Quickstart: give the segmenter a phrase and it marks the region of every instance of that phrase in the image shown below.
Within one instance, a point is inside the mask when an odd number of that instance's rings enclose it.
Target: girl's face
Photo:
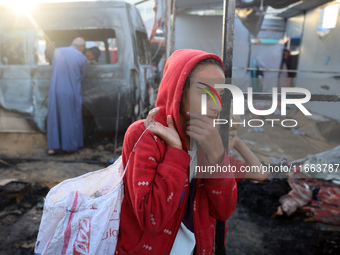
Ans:
[[[207,94],[207,109],[206,116],[212,119],[217,119],[222,109],[221,103],[213,91],[210,90],[208,86],[203,85],[202,83],[206,84],[214,88],[215,84],[225,84],[225,77],[223,72],[219,66],[212,64],[208,64],[206,65],[198,66],[191,76],[190,85],[182,99],[183,100],[181,112],[181,117],[188,121],[191,117],[185,113],[190,112],[194,112],[201,113],[201,106],[202,94]],[[224,89],[215,89],[220,96],[223,90]],[[212,96],[214,96],[215,102],[208,93],[203,90],[208,90]]]

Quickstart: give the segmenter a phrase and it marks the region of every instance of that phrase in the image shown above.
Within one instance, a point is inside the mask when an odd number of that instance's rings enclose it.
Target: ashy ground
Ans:
[[[21,203],[17,205],[15,199],[0,197],[0,255],[22,255],[33,254],[34,247],[42,214],[43,200],[50,188],[63,180],[105,167],[111,160],[119,155],[122,143],[122,136],[118,142],[118,155],[113,155],[114,149],[114,138],[110,137],[94,139],[83,148],[72,154],[63,154],[52,156],[47,156],[46,151],[47,147],[45,134],[36,133],[0,133],[0,157],[3,161],[0,165],[0,180],[15,179],[31,183],[33,190],[32,198],[28,192],[24,194]],[[301,255],[322,254],[340,254],[340,232],[338,227],[307,221],[304,213],[299,211],[289,217],[285,216],[281,217],[275,216],[280,196],[288,193],[289,187],[285,179],[280,179],[257,183],[242,179],[238,186],[238,203],[236,211],[228,221],[228,227],[227,250],[228,254],[297,254]],[[336,135],[338,126],[332,122],[322,122],[308,119],[294,111],[289,113],[299,119],[299,130],[304,131],[305,135],[297,135],[290,129],[284,128],[279,125],[272,128],[268,125],[263,127],[263,132],[255,133],[249,128],[243,128],[239,129],[239,135],[264,163],[273,163],[283,157],[290,161],[306,157],[308,155],[331,149],[340,144],[340,139]],[[279,115],[272,118],[281,118]]]

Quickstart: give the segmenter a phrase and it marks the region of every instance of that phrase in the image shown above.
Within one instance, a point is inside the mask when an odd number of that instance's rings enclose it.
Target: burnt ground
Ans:
[[[243,180],[238,183],[238,198],[237,209],[228,221],[227,250],[227,254],[257,254],[270,255],[274,254],[281,255],[296,255],[340,254],[340,229],[336,227],[309,221],[304,212],[300,210],[289,216],[274,216],[279,204],[278,199],[290,190],[286,179],[276,179],[262,183],[257,183],[247,180]]]
[[[109,161],[114,158],[114,137],[102,137],[90,138],[85,147],[72,154],[63,153],[53,156],[46,156],[47,143],[45,135],[40,133],[0,133],[0,159],[4,160],[6,164],[0,162],[0,180],[12,178],[31,183],[33,190],[32,198],[27,192],[22,198],[21,204],[17,205],[15,199],[4,198],[0,197],[0,255],[24,255],[33,254],[34,247],[42,214],[43,199],[49,189],[67,178],[75,177],[107,166]],[[274,217],[280,196],[288,193],[289,189],[286,179],[278,179],[261,183],[255,183],[248,180],[242,180],[238,185],[238,202],[236,211],[228,221],[227,253],[239,255],[248,254],[271,254],[293,255],[340,254],[340,231],[338,227],[308,221],[301,210],[290,216]],[[304,119],[299,119],[299,123],[307,135],[301,136],[293,134],[291,130],[280,127],[270,128],[265,127],[265,133],[253,133],[245,129],[239,131],[239,135],[263,162],[271,163],[275,160],[284,157],[291,161],[313,154],[330,149],[340,144],[340,140],[322,138],[316,128],[320,123]],[[118,140],[118,155],[120,154],[123,137]]]
[[[275,254],[290,255],[297,254],[301,255],[340,254],[340,231],[331,230],[331,226],[323,225],[313,222],[308,222],[303,212],[298,212],[290,217],[285,216],[275,217],[273,215],[279,205],[278,200],[280,196],[286,194],[289,189],[286,180],[278,180],[262,183],[257,183],[247,180],[243,180],[238,184],[239,196],[237,208],[235,212],[228,221],[227,254],[269,254]],[[21,205],[17,205],[14,199],[4,198],[0,198],[0,254],[22,255],[35,254],[33,252],[42,212],[43,199],[50,188],[44,187],[36,183],[33,187],[33,193],[32,197],[27,193],[23,196]]]
[[[21,205],[17,205],[14,199],[1,197],[0,200],[0,230],[1,234],[0,249],[0,253],[3,254],[23,255],[34,254],[33,250],[39,227],[39,222],[41,218],[42,214],[43,199],[49,190],[49,188],[37,184],[33,186],[32,198],[28,193],[24,194]]]
[[[32,197],[29,191],[23,193],[20,204],[17,204],[16,198],[0,197],[0,255],[25,255],[34,254],[34,248],[39,228],[45,196],[52,187],[64,180],[106,167],[114,157],[114,146],[113,137],[100,136],[95,139],[86,140],[86,146],[74,153],[70,154],[61,152],[53,156],[46,155],[46,138],[44,134],[36,133],[29,134],[11,133],[0,133],[0,160],[0,178],[0,182],[7,179],[16,179],[31,184],[32,188]],[[123,137],[119,137],[117,152],[118,157],[120,155]],[[0,193],[3,192],[0,185]]]

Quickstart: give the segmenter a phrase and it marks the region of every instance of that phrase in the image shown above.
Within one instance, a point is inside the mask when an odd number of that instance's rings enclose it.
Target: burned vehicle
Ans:
[[[120,132],[124,130],[131,122],[143,116],[149,110],[153,103],[153,96],[154,76],[150,53],[149,43],[144,25],[136,6],[120,1],[98,1],[96,2],[80,2],[48,3],[36,5],[33,9],[19,13],[6,7],[1,8],[0,23],[0,106],[6,110],[19,112],[27,115],[41,132],[46,132],[47,102],[52,69],[51,65],[55,48],[69,46],[74,38],[83,37],[86,41],[86,48],[94,45],[100,49],[100,62],[88,65],[86,77],[82,84],[83,96],[83,114],[84,126],[94,126],[100,132],[111,132],[115,130],[117,122]]]

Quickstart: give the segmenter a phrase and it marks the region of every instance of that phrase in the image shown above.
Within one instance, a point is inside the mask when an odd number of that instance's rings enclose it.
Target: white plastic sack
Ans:
[[[98,254],[102,255],[109,254],[114,254],[116,248],[119,228],[121,205],[124,191],[122,178],[123,172],[122,160],[120,156],[119,159],[113,164],[104,169],[94,171],[72,179],[65,180],[51,189],[47,195],[44,206],[44,210],[40,226],[35,249],[35,255],[49,254],[53,255],[60,254]]]

